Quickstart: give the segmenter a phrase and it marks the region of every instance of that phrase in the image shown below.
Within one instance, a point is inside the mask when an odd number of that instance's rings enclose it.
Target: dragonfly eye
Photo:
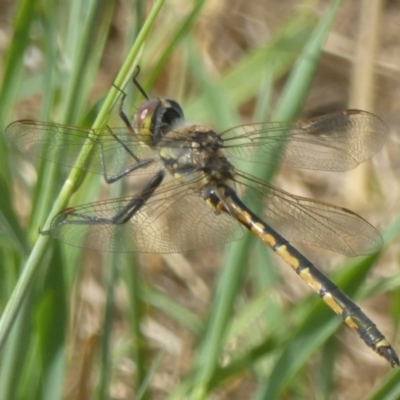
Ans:
[[[163,101],[166,103],[164,107],[165,107],[163,118],[163,122],[167,124],[173,125],[174,124],[179,120],[180,120],[184,118],[184,114],[182,109],[180,105],[176,101],[169,99],[167,99]]]
[[[178,121],[184,118],[183,112],[180,106],[176,101],[168,99],[153,99],[143,104],[137,111],[135,118],[136,133],[140,135],[142,139],[146,140],[148,142],[156,142],[162,138]]]

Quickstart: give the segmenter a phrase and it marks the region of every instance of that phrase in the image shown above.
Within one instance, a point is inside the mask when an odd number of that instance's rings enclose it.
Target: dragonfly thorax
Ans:
[[[214,183],[222,183],[233,178],[234,168],[225,155],[222,149],[222,141],[219,135],[214,131],[202,125],[181,125],[168,132],[164,139],[160,141],[159,145],[160,149],[160,157],[168,171],[177,179],[196,182],[196,186]]]

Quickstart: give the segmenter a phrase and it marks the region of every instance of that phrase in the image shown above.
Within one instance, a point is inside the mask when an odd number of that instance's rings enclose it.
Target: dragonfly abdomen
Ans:
[[[375,325],[351,299],[346,295],[326,276],[315,267],[313,263],[304,256],[287,241],[267,224],[244,205],[233,190],[229,187],[225,185],[220,185],[219,188],[223,192],[224,206],[243,225],[266,244],[280,257],[288,264],[289,264],[305,283],[313,289],[334,312],[339,315],[348,326],[357,332],[367,345],[380,355],[387,359],[392,366],[400,365],[400,362],[397,355],[389,343]]]

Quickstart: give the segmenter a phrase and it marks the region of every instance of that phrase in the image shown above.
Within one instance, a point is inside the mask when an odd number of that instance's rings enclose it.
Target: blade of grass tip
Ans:
[[[42,261],[50,240],[50,235],[41,235],[33,248],[25,267],[0,320],[0,352],[3,347],[18,312],[25,297],[26,293],[32,282]],[[129,80],[133,70],[136,66],[135,62],[156,18],[165,0],[159,0],[154,3],[154,6],[145,22],[145,23],[130,51],[115,81],[115,85],[122,88]],[[52,216],[65,207],[75,187],[75,183],[79,180],[82,173],[78,168],[84,164],[90,155],[90,151],[85,151],[80,154],[76,164],[77,168],[73,169],[69,177],[62,188],[59,196],[55,202],[53,207],[46,222],[45,227],[49,226]],[[114,86],[106,98],[104,103],[92,128],[97,128],[104,126],[107,118],[120,93]]]

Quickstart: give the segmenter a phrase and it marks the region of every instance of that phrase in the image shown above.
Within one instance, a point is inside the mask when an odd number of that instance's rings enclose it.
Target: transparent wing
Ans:
[[[238,126],[221,133],[227,153],[231,157],[250,162],[270,163],[275,164],[280,163],[295,168],[315,169],[333,171],[342,171],[351,169],[370,158],[383,146],[388,134],[388,130],[384,122],[374,115],[365,111],[347,110],[347,111],[330,114],[305,121],[293,122],[270,122]],[[283,147],[283,151],[279,154],[279,147]]]
[[[218,214],[207,206],[203,198],[185,186],[173,182],[161,186],[146,204],[136,212],[128,222],[117,225],[105,222],[125,208],[135,196],[97,202],[68,209],[55,216],[50,229],[52,235],[64,242],[74,246],[114,252],[173,253],[217,245],[239,239],[243,234],[242,229],[236,220],[229,215],[222,213]]]
[[[157,159],[153,150],[141,142],[141,137],[133,137],[127,128],[119,128],[96,130],[90,130],[50,123],[39,122],[30,120],[22,120],[11,123],[6,130],[6,136],[20,151],[66,166],[73,167],[81,150],[89,146],[93,146],[90,161],[83,169],[99,174],[103,174],[103,160],[106,167],[106,175],[114,175],[123,171],[137,161],[134,157],[141,160],[150,159]],[[156,162],[138,170],[133,173],[150,173],[160,169]]]
[[[290,242],[296,242],[324,248],[349,256],[354,256],[373,253],[382,246],[382,239],[380,233],[368,222],[360,216],[347,209],[322,202],[290,194],[271,185],[266,184],[242,173],[238,173],[236,184],[250,196],[263,196],[263,219],[286,239]],[[255,186],[249,187],[250,180]]]
[[[71,245],[113,252],[173,253],[217,245],[239,239],[243,234],[238,222],[228,214],[216,212],[207,206],[203,198],[188,187],[173,182],[161,186],[144,206],[137,211],[127,223],[117,225],[110,222],[113,216],[119,213],[135,196],[98,202],[68,209],[55,216],[50,230],[53,236]],[[275,187],[267,185],[248,176],[238,173],[236,186],[251,195],[262,196],[264,208],[262,218],[288,241],[306,244],[324,248],[350,256],[368,254],[376,251],[382,246],[382,239],[378,231],[360,216],[344,208],[290,194]],[[249,187],[249,178],[256,186]]]
[[[388,134],[387,126],[376,116],[367,112],[354,110],[348,110],[300,122],[271,122],[243,125],[229,129],[221,134],[224,144],[224,148],[228,156],[249,162],[272,163],[281,163],[290,167],[336,171],[348,170],[367,160],[383,146]],[[53,162],[73,167],[79,153],[83,147],[94,145],[90,162],[84,168],[92,172],[103,174],[103,161],[108,175],[116,175],[135,163],[135,157],[140,160],[151,159],[155,160],[159,158],[148,144],[148,137],[133,136],[126,127],[122,128],[103,129],[97,131],[27,120],[11,123],[6,130],[6,134],[19,150],[41,157]],[[180,136],[163,137],[161,147],[184,147],[186,138],[181,132]],[[159,164],[153,163],[132,173],[152,173],[159,169]],[[279,146],[283,146],[283,152],[279,152]]]
[[[135,196],[99,202],[65,210],[55,217],[51,229],[53,235],[68,243],[107,251],[176,252],[218,244],[237,239],[241,232],[238,222],[224,213],[218,214],[206,205],[202,197],[180,181],[175,180],[159,187],[149,201],[134,213],[133,217],[126,223],[117,225],[112,223],[112,217],[122,211]],[[352,110],[297,123],[266,123],[237,127],[224,132],[222,136],[228,155],[252,162],[280,162],[295,167],[331,170],[343,170],[348,169],[369,158],[382,146],[387,134],[386,126],[375,116],[365,112]],[[264,197],[264,219],[289,241],[311,244],[352,256],[376,251],[381,246],[381,237],[374,227],[359,216],[346,209],[313,200],[291,195],[237,171],[237,186]],[[126,128],[96,131],[32,121],[19,121],[8,126],[7,134],[20,150],[33,154],[64,165],[73,166],[81,148],[93,144],[92,158],[85,168],[93,172],[103,173],[103,162],[106,166],[108,175],[117,174],[138,160],[156,160],[153,164],[134,172],[148,173],[160,169],[159,156],[146,143],[147,137],[132,136]],[[182,133],[188,131],[184,129],[169,137],[163,137],[161,147],[176,147],[193,146]],[[286,145],[281,159],[276,156],[276,143]],[[288,136],[281,135],[288,130]]]

